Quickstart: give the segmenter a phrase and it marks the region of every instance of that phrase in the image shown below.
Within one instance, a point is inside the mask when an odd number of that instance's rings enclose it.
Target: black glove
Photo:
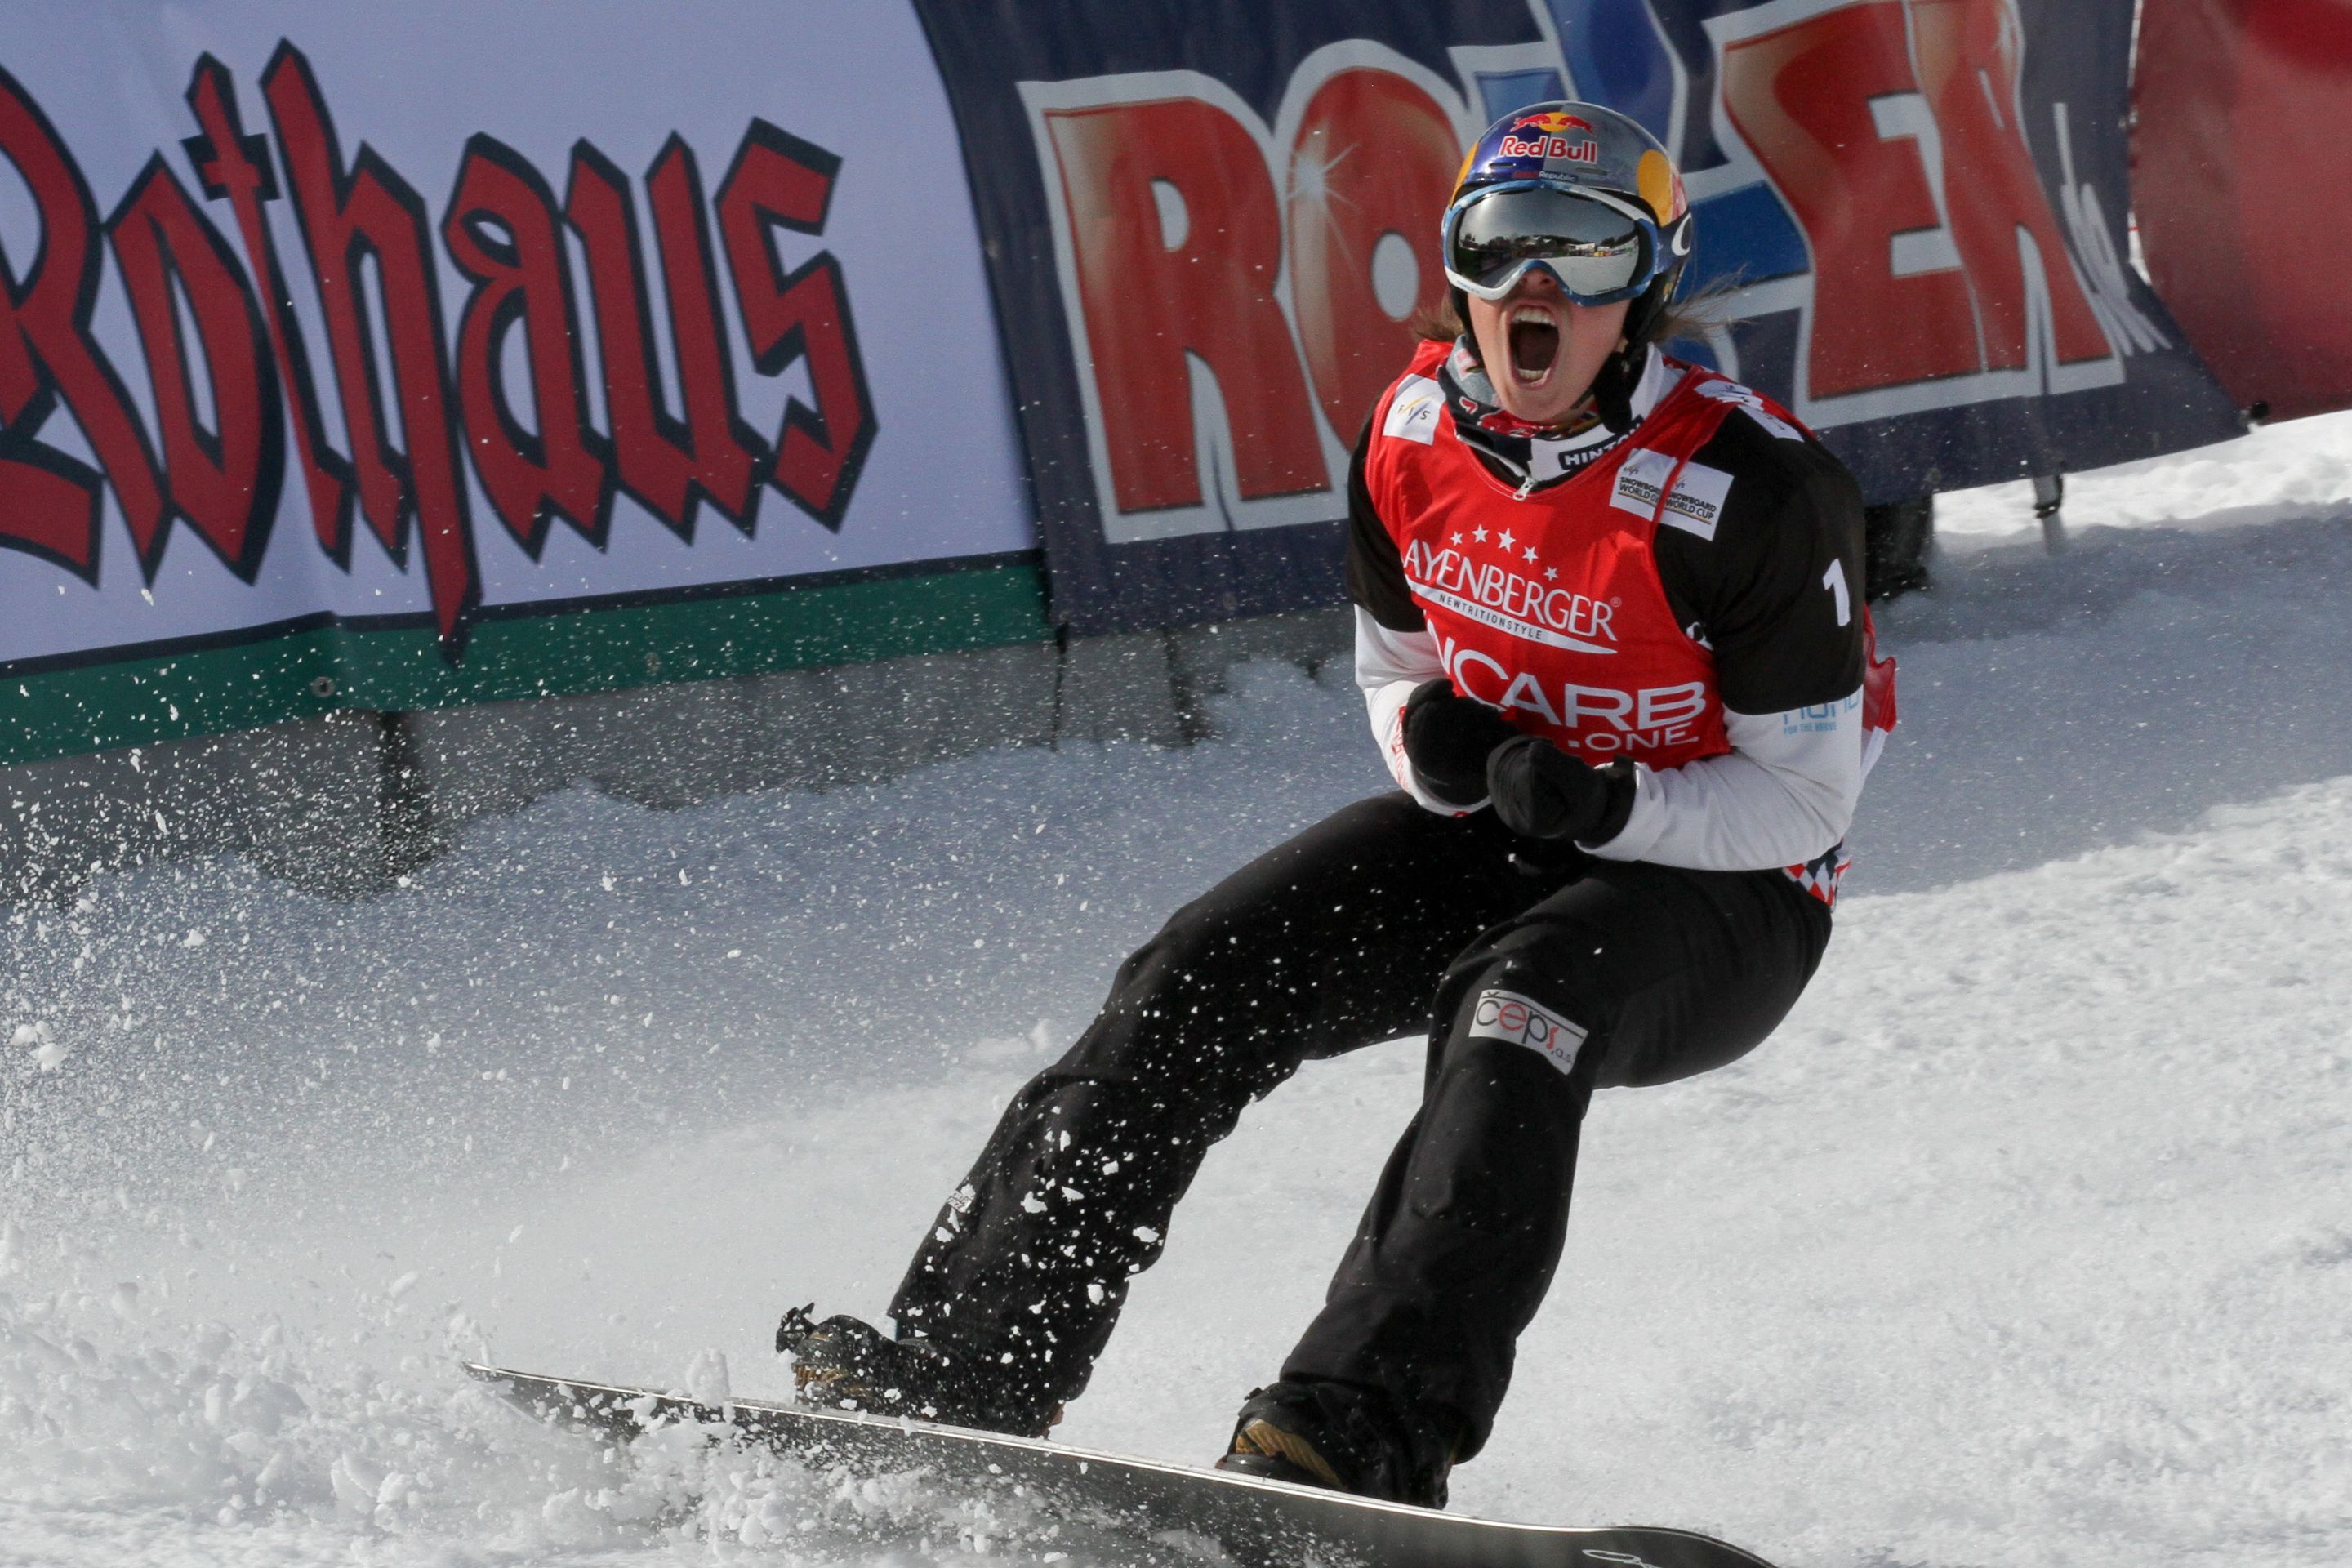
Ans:
[[[1487,788],[1498,818],[1514,832],[1523,837],[1600,845],[1618,836],[1630,816],[1637,791],[1636,777],[1630,763],[1616,761],[1598,769],[1538,736],[1519,735],[1494,750],[1487,763]]]
[[[1477,803],[1487,792],[1487,757],[1496,747],[1520,732],[1496,710],[1456,692],[1448,679],[1438,677],[1422,684],[1410,695],[1403,711],[1403,742],[1408,760],[1426,793],[1447,805],[1465,807]]]

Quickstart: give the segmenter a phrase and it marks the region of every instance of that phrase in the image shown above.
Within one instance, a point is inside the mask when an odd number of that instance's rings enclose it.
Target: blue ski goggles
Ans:
[[[1480,187],[1448,207],[1442,231],[1442,251],[1448,280],[1474,297],[1494,303],[1504,299],[1537,267],[1549,274],[1571,300],[1594,306],[1637,297],[1688,248],[1687,214],[1666,233],[1634,202],[1598,190],[1571,191],[1543,182],[1523,181]]]

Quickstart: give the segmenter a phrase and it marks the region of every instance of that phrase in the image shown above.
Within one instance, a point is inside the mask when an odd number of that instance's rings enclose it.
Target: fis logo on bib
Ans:
[[[1564,1075],[1573,1068],[1579,1049],[1588,1035],[1587,1029],[1552,1012],[1528,996],[1499,989],[1487,989],[1477,997],[1469,1036],[1519,1044],[1538,1052]]]
[[[1444,393],[1438,383],[1426,377],[1408,376],[1402,381],[1391,401],[1382,432],[1385,437],[1411,440],[1425,446],[1432,445],[1444,404]]]

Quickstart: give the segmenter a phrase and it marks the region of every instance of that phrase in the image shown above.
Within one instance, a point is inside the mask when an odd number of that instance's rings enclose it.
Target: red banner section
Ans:
[[[1726,113],[1792,208],[1814,255],[1813,320],[1799,406],[1819,422],[1830,400],[1995,373],[2034,370],[2037,327],[2049,337],[2044,353],[2053,390],[2123,380],[2119,356],[2070,257],[2017,115],[2002,111],[2022,70],[2022,38],[2003,0],[1868,0],[1818,9],[1793,21],[1769,21],[1792,8],[1758,8],[1759,29],[1738,37],[1725,26],[1720,80]]]
[[[229,69],[209,54],[195,62],[186,100],[197,133],[183,142],[202,200],[156,154],[104,221],[70,143],[24,85],[0,69],[0,153],[32,195],[41,243],[28,266],[0,251],[0,542],[99,583],[102,486],[111,488],[151,582],[175,520],[184,522],[243,583],[256,580],[289,458],[323,552],[348,572],[359,523],[394,562],[421,554],[436,629],[453,658],[482,599],[483,573],[465,469],[469,459],[498,522],[535,563],[557,518],[603,551],[617,490],[688,538],[700,500],[748,533],[762,483],[837,531],[877,426],[837,258],[826,250],[788,273],[774,233],[823,234],[840,159],[755,117],[707,203],[691,149],[674,136],[646,176],[659,265],[639,253],[629,179],[584,138],[573,147],[565,203],[530,160],[487,133],[469,139],[442,218],[390,160],[340,131],[308,57],[286,42],[260,77],[259,131]],[[758,375],[774,378],[804,359],[816,405],[792,399],[772,437],[745,423],[730,367],[720,279],[725,279]],[[153,438],[93,323],[105,256],[110,249],[130,302],[156,418]],[[682,422],[664,414],[647,290],[656,272],[669,315]],[[592,425],[583,316],[598,322],[607,433]],[[86,437],[96,468],[40,436],[60,406]],[[315,289],[323,331],[309,334],[292,305],[291,278]],[[436,244],[472,288],[444,302]],[[282,244],[268,208],[289,205],[299,248]],[[585,262],[585,299],[569,266],[569,226]],[[338,451],[324,414],[332,406],[348,438]]]
[[[1029,88],[1073,323],[1083,329],[1108,523],[1114,537],[1164,536],[1180,509],[1205,528],[1223,528],[1227,514],[1296,523],[1323,513],[1280,507],[1287,498],[1331,494],[1335,479],[1316,410],[1338,441],[1350,441],[1417,339],[1407,320],[1443,302],[1445,285],[1433,234],[1460,163],[1459,100],[1448,103],[1379,49],[1344,45],[1325,50],[1297,80],[1272,126],[1210,78],[1180,71],[1079,79]],[[1222,411],[1202,406],[1194,367],[1213,377]],[[1204,450],[1233,492],[1220,496],[1202,472]]]
[[[2352,310],[2345,305],[2344,258],[2352,252],[2352,0],[2145,0],[2139,45],[2133,195],[2147,260],[2156,290],[2240,405],[2265,403],[2272,417],[2289,417],[2352,406]]]

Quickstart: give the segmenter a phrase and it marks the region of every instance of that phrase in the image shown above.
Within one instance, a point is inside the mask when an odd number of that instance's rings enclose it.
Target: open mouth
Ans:
[[[1560,331],[1557,321],[1547,311],[1524,306],[1513,310],[1507,324],[1513,368],[1517,381],[1530,384],[1542,382],[1550,368],[1560,347]]]

